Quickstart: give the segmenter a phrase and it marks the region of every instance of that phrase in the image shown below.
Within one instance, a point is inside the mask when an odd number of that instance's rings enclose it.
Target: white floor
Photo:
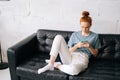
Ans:
[[[0,71],[0,80],[10,80],[10,77],[9,68],[1,70]]]

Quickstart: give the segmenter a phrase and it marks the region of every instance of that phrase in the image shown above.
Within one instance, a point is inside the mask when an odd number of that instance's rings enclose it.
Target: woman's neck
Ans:
[[[91,33],[89,32],[91,31],[87,32],[82,31],[82,36],[87,36]]]

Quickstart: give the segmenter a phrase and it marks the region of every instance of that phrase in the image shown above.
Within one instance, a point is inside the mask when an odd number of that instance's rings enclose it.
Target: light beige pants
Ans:
[[[70,53],[67,45],[64,39],[61,35],[57,35],[54,40],[52,46],[50,53],[50,55],[57,57],[59,53],[62,62],[63,64],[62,66],[61,64],[60,70],[64,72],[65,73],[69,74],[70,75],[76,75],[83,71],[84,70],[88,67],[89,59],[88,55],[82,52],[76,52]]]

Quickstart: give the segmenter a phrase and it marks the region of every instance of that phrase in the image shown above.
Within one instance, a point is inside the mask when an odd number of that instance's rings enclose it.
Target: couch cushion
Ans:
[[[101,50],[100,48],[99,51],[99,56],[98,54],[97,59],[100,59],[104,60],[102,59],[109,60],[119,60],[120,62],[120,35],[114,34],[101,34],[99,35],[102,46]]]
[[[111,61],[110,62],[106,61],[102,61],[98,60],[100,61],[92,61],[89,65],[88,69],[85,71],[76,76],[71,76],[70,75],[69,80],[119,80],[120,78],[120,64],[117,64],[117,62]]]
[[[29,79],[34,80],[34,79],[37,80],[68,80],[68,75],[67,75],[60,71],[56,69],[53,71],[47,71],[43,73],[39,74],[37,74],[37,70],[40,68],[45,67],[43,66],[47,65],[44,60],[47,59],[49,59],[49,55],[47,55],[43,53],[41,53],[41,55],[38,54],[34,56],[29,60],[26,61],[22,64],[17,67],[16,73],[17,75],[27,79],[31,78]]]

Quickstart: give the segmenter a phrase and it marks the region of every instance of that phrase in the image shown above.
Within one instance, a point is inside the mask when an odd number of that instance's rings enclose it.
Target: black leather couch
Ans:
[[[89,66],[87,70],[79,74],[80,75],[72,76],[68,75],[56,69],[53,71],[47,71],[41,74],[37,74],[38,67],[39,68],[45,66],[46,64],[44,60],[47,59],[49,59],[49,53],[51,48],[52,42],[55,36],[56,35],[58,34],[63,35],[67,43],[71,35],[72,31],[65,31],[47,30],[38,30],[38,31],[20,42],[13,46],[9,48],[8,48],[7,52],[8,56],[9,67],[11,76],[11,80],[120,80],[120,34],[99,34],[100,40],[103,48],[99,49],[99,55],[96,57],[94,57],[90,58],[90,61]],[[58,56],[57,60],[60,60]]]

